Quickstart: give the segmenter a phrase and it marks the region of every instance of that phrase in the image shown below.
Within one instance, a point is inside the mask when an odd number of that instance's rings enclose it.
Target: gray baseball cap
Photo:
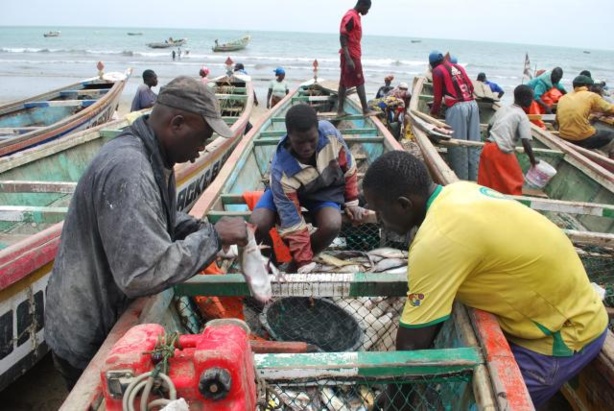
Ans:
[[[189,76],[178,76],[166,85],[162,87],[157,98],[156,103],[182,110],[196,114],[200,114],[210,127],[219,135],[223,137],[231,137],[235,134],[226,124],[223,120],[220,113],[219,103],[213,91],[207,86],[201,82]]]

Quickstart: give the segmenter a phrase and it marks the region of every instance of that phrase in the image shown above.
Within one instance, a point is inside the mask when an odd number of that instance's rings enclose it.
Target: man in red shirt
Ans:
[[[349,10],[343,17],[340,26],[340,41],[341,45],[340,54],[340,62],[341,74],[338,93],[338,108],[337,112],[338,116],[343,116],[347,114],[343,111],[347,89],[355,86],[360,100],[364,115],[374,115],[378,113],[369,109],[366,98],[365,83],[361,61],[361,46],[362,30],[361,15],[366,15],[371,7],[371,0],[358,0],[354,8]]]
[[[433,70],[433,89],[434,99],[431,109],[431,114],[435,116],[439,115],[442,102],[445,107],[445,122],[454,130],[453,137],[460,140],[481,141],[480,131],[479,108],[473,97],[473,84],[462,66],[458,64],[451,63],[448,59],[444,59],[443,54],[437,51],[432,51],[429,56],[429,62]],[[458,147],[448,147],[448,162],[459,179],[465,180],[476,181],[479,161],[479,152],[476,148]]]

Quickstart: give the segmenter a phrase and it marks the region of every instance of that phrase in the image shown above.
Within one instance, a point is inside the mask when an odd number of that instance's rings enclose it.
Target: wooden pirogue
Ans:
[[[43,317],[45,305],[45,290],[59,243],[63,220],[78,180],[90,161],[104,143],[120,134],[132,122],[127,118],[63,137],[49,143],[0,159],[0,331],[0,382],[0,390],[6,387],[36,363],[48,351],[44,339]],[[213,136],[195,162],[176,165],[178,209],[189,210],[201,194],[215,178],[224,163],[243,136],[253,107],[253,92],[251,79],[245,75],[213,79],[211,84],[215,89],[224,119],[235,133],[231,139]],[[143,113],[131,113],[132,121]]]
[[[493,316],[457,305],[451,318],[445,324],[434,349],[414,352],[394,352],[394,337],[406,291],[406,273],[375,274],[363,272],[316,274],[288,274],[285,281],[273,281],[274,300],[281,301],[287,296],[312,298],[314,302],[322,298],[332,301],[356,319],[364,334],[357,351],[331,353],[255,354],[256,372],[263,405],[285,410],[312,409],[321,406],[330,409],[369,409],[373,407],[373,397],[386,383],[411,385],[414,394],[411,405],[419,409],[469,409],[474,407],[492,410],[531,410],[532,406],[527,391],[506,341]],[[244,195],[246,191],[262,190],[268,174],[269,163],[279,140],[285,133],[284,114],[293,104],[309,103],[325,118],[333,121],[342,134],[356,161],[360,178],[370,163],[385,151],[403,149],[378,119],[363,118],[358,102],[349,99],[346,106],[349,116],[336,120],[333,112],[336,99],[329,90],[317,84],[307,84],[290,93],[260,120],[240,143],[216,178],[199,199],[190,212],[193,216],[214,222],[224,216],[248,217],[250,212]],[[121,398],[125,391],[106,392],[103,387],[119,387],[114,379],[109,380],[106,359],[112,347],[133,325],[147,323],[163,324],[167,331],[198,332],[211,317],[194,309],[191,297],[233,297],[238,299],[241,309],[238,315],[246,321],[259,341],[266,337],[259,319],[259,309],[250,304],[248,288],[238,268],[230,264],[226,275],[198,275],[181,285],[152,297],[138,300],[123,314],[63,405],[62,410],[87,409],[105,409],[104,398]],[[345,226],[332,248],[359,248],[366,251],[386,244],[406,251],[407,241],[383,234],[376,220],[359,227]],[[355,407],[339,408],[340,397],[352,395],[358,390],[363,393]],[[190,403],[191,410],[210,409],[195,401]],[[128,369],[124,383],[137,376]],[[170,378],[180,378],[175,372],[171,367]],[[319,326],[329,329],[331,324],[324,322]],[[176,348],[173,355],[181,356],[181,349]]]
[[[115,112],[124,87],[132,70],[128,70],[124,73],[109,73],[73,84],[32,97],[7,104],[0,107],[0,156],[6,156],[11,154],[87,128],[102,124],[110,120]]]

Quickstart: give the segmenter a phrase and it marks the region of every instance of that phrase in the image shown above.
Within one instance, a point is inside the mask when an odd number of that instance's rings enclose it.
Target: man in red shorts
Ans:
[[[346,96],[347,89],[355,86],[360,100],[364,115],[376,115],[377,112],[369,110],[366,98],[365,83],[361,61],[361,46],[362,30],[361,15],[366,15],[371,7],[371,0],[358,0],[354,8],[350,9],[343,17],[340,26],[340,41],[341,45],[340,54],[340,62],[341,74],[338,93],[339,97],[337,115],[342,116],[346,115],[343,109]]]

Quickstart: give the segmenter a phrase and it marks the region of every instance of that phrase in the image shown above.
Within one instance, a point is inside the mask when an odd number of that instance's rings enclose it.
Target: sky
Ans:
[[[405,37],[470,40],[614,50],[611,26],[614,21],[614,0],[372,0],[373,5],[368,15],[363,18],[364,35],[393,35]],[[55,28],[65,26],[192,28],[241,30],[246,31],[282,31],[336,33],[341,16],[356,3],[352,0],[180,0],[165,1],[123,0],[89,1],[85,0],[0,0],[0,26],[42,26]]]

